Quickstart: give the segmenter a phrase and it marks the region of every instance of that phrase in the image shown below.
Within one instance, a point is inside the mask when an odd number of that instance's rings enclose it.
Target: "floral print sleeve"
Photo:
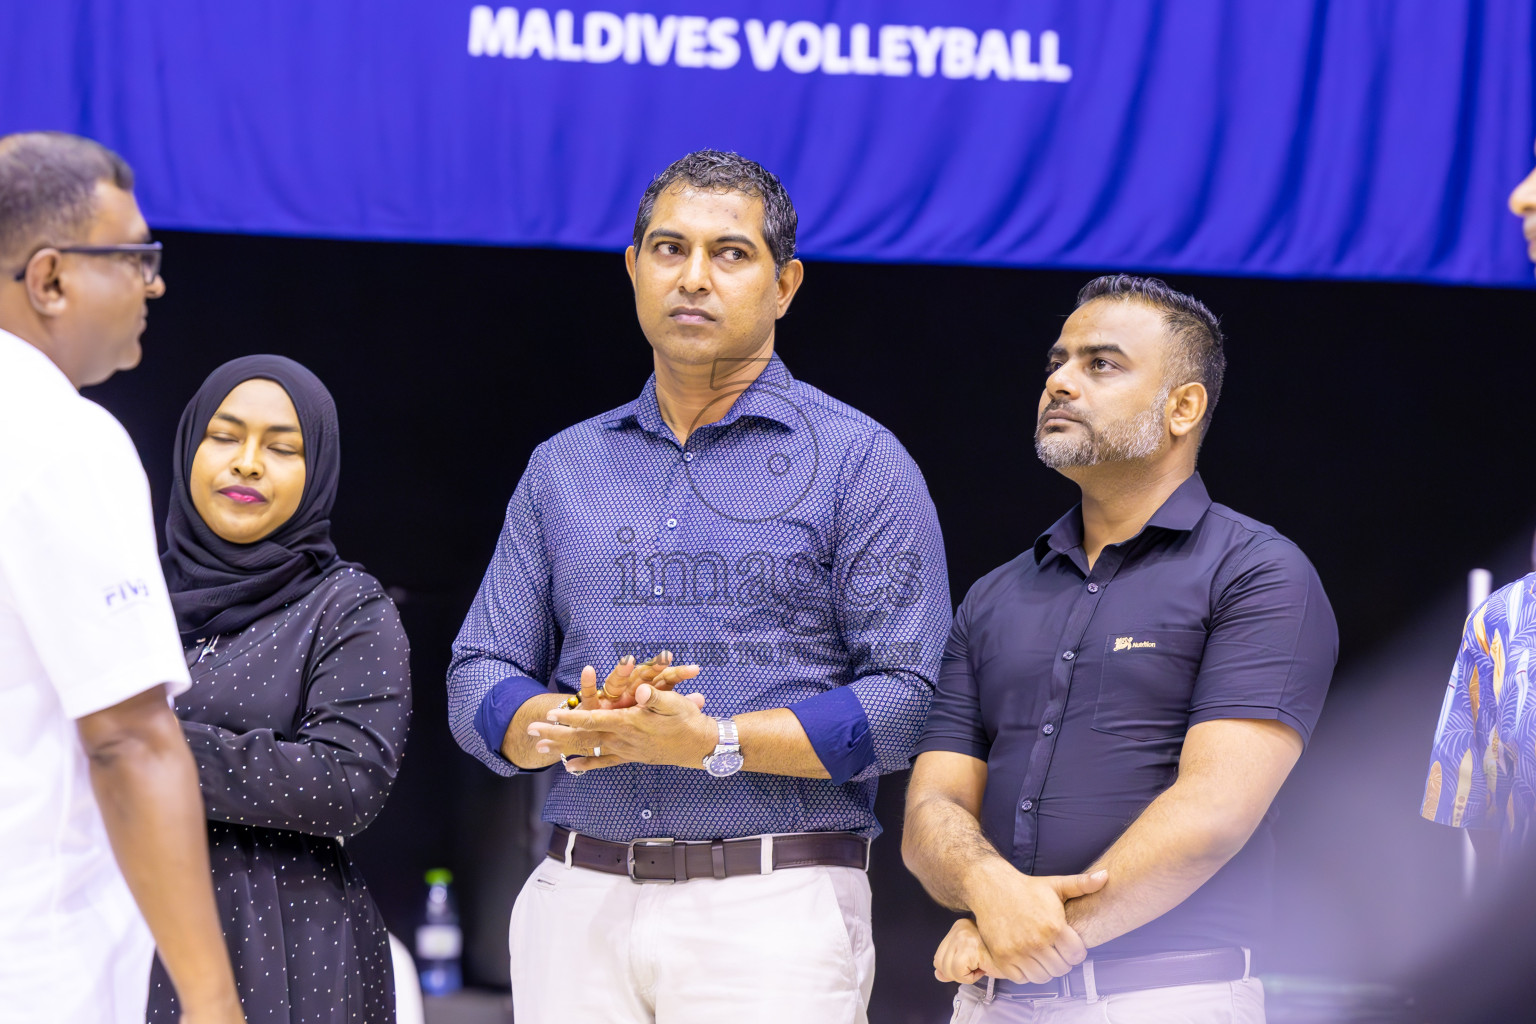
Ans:
[[[1421,811],[1423,817],[1449,826],[1497,830],[1513,841],[1521,839],[1536,803],[1531,774],[1536,751],[1536,725],[1530,712],[1536,701],[1530,695],[1530,655],[1536,644],[1536,573],[1498,590],[1469,616],[1442,706]]]

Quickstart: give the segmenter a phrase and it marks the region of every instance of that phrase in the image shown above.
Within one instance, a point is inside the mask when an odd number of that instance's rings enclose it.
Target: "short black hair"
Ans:
[[[774,260],[776,276],[796,254],[797,212],[779,178],[758,164],[735,153],[715,150],[700,150],[688,154],[674,162],[653,179],[642,196],[633,230],[633,242],[638,250],[649,227],[657,196],[670,189],[692,188],[720,192],[739,192],[762,201],[764,208],[762,234]]]
[[[133,172],[121,156],[92,139],[52,131],[19,133],[0,137],[0,256],[8,273],[41,245],[66,244],[85,231],[96,212],[96,183],[105,181],[125,191],[133,190]]]
[[[1201,440],[1205,436],[1220,395],[1226,367],[1223,336],[1218,317],[1198,299],[1174,289],[1161,279],[1124,274],[1097,277],[1082,288],[1077,297],[1077,309],[1095,300],[1139,301],[1162,313],[1165,330],[1174,342],[1165,371],[1165,382],[1174,386],[1194,382],[1201,383],[1207,391],[1208,404],[1201,426]]]

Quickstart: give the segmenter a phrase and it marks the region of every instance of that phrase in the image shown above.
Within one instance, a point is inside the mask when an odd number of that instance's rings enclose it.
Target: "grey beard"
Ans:
[[[1165,436],[1164,410],[1172,388],[1162,389],[1152,406],[1128,420],[1112,424],[1100,431],[1087,422],[1082,423],[1083,431],[1075,436],[1059,434],[1043,435],[1038,427],[1035,436],[1035,449],[1044,466],[1054,469],[1095,466],[1103,463],[1144,459],[1157,452]]]

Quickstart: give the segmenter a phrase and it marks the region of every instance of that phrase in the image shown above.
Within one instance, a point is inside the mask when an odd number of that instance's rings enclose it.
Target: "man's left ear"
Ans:
[[[1176,437],[1188,435],[1198,430],[1205,414],[1208,402],[1208,395],[1203,384],[1196,382],[1191,382],[1175,388],[1170,392],[1168,403],[1169,417],[1169,431]]]
[[[624,257],[627,274],[631,282],[632,291],[636,290],[636,273],[637,251],[635,245],[630,245],[625,250]]]
[[[793,299],[804,279],[804,265],[799,259],[792,259],[779,271],[777,282],[777,317],[783,317],[787,312]]]

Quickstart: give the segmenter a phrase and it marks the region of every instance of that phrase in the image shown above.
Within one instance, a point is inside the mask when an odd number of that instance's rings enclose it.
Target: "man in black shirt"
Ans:
[[[977,582],[957,612],[909,791],[903,850],[907,864],[940,903],[975,916],[958,920],[934,957],[939,980],[960,981],[955,1022],[1102,1019],[1104,997],[1135,1020],[1263,1021],[1263,988],[1251,974],[1249,947],[1263,922],[1274,856],[1269,807],[1315,726],[1337,656],[1337,626],[1314,569],[1296,546],[1269,527],[1211,502],[1194,465],[1219,394],[1225,363],[1218,321],[1204,305],[1156,280],[1119,275],[1090,282],[1049,355],[1035,441],[1040,459],[1080,485],[1083,500],[1018,557]]]

